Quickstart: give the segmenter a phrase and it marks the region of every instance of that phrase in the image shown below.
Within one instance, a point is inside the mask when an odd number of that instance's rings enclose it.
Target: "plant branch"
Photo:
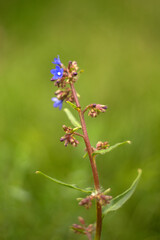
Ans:
[[[74,132],[73,134],[81,137],[84,138],[84,135],[80,134],[81,133]]]
[[[83,110],[83,114],[88,110],[88,106]]]

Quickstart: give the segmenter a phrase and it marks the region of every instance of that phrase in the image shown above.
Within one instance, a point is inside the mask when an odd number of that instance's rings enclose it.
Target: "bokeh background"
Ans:
[[[99,157],[97,162],[100,175],[100,180],[104,188],[112,187],[111,195],[115,196],[128,188],[137,174],[137,168],[143,168],[142,178],[134,195],[118,212],[108,215],[104,220],[102,239],[119,240],[135,240],[139,239],[148,240],[160,240],[160,155],[159,150],[160,128],[160,111],[159,107],[160,97],[160,2],[155,0],[151,1],[135,0],[101,0],[97,1],[91,0],[63,0],[59,1],[49,0],[31,0],[25,1],[21,0],[0,1],[0,240],[39,240],[43,239],[58,240],[85,239],[84,236],[74,235],[68,227],[77,222],[77,216],[84,216],[87,223],[94,222],[95,217],[94,208],[88,211],[78,206],[76,198],[86,196],[78,192],[59,186],[35,173],[36,170],[40,170],[51,176],[70,183],[74,183],[83,187],[93,186],[92,174],[88,160],[82,158],[85,146],[82,142],[76,149],[70,146],[65,148],[59,139],[64,133],[61,127],[63,124],[71,125],[64,112],[53,108],[51,100],[56,89],[50,80],[51,76],[50,71],[53,67],[52,60],[59,54],[62,62],[67,65],[68,60],[76,60],[81,68],[85,70],[76,84],[76,89],[81,96],[80,101],[83,106],[93,103],[107,104],[109,108],[106,113],[100,115],[97,119],[86,118],[90,138],[93,146],[100,140],[108,140],[111,145],[126,140],[131,140],[133,145],[125,145],[109,153],[103,157]]]

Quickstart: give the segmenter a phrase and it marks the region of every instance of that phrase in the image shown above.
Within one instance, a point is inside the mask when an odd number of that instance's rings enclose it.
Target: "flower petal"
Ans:
[[[58,99],[55,97],[51,98],[52,101],[56,102]]]
[[[56,108],[59,106],[59,102],[56,102],[52,105]]]
[[[61,65],[61,62],[58,54],[57,58],[54,58],[54,62],[51,62],[54,64]]]
[[[61,103],[59,105],[59,110],[63,109],[62,108],[62,105],[63,101],[61,101]]]
[[[57,66],[55,67],[57,72],[61,71],[61,70],[60,66]]]
[[[55,69],[51,69],[50,73],[51,71],[51,75],[52,73],[53,75],[57,72],[56,71]]]

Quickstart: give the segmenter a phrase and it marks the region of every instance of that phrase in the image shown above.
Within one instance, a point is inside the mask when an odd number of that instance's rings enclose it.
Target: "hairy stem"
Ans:
[[[92,156],[92,149],[88,135],[86,125],[84,118],[84,113],[81,109],[81,108],[75,89],[73,83],[70,83],[71,88],[76,104],[76,106],[80,109],[78,110],[81,123],[82,126],[83,136],[86,147],[89,157],[92,170],[94,181],[95,189],[98,193],[100,190],[100,186],[98,174],[95,158],[96,157]],[[102,208],[98,201],[96,204],[97,215],[96,224],[96,229],[95,240],[100,240],[101,235],[102,223]]]

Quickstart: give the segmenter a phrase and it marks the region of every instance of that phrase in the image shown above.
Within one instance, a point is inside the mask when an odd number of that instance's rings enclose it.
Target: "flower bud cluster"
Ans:
[[[81,224],[74,224],[72,225],[72,229],[73,229],[75,233],[79,234],[83,234],[89,236],[90,236],[91,239],[91,234],[92,234],[94,230],[95,232],[95,226],[94,228],[93,224],[89,224],[88,226],[86,225],[84,219],[82,217],[78,217],[78,219],[80,223]]]
[[[63,137],[60,138],[61,143],[62,142],[64,141],[64,145],[67,146],[69,145],[67,144],[70,144],[75,147],[77,147],[77,146],[79,143],[79,141],[75,139],[76,138],[72,135],[74,135],[74,131],[71,127],[67,127],[64,125],[62,126],[64,130],[66,133]]]
[[[92,151],[93,152],[99,150],[105,149],[109,148],[110,145],[109,144],[107,141],[103,142],[102,141],[98,141],[96,145],[96,149],[95,147],[91,147]],[[87,152],[87,150],[85,147],[84,151]]]
[[[63,102],[63,100],[71,102],[74,102],[74,98],[70,88],[66,88],[63,90],[58,89],[55,93],[55,94],[57,97],[57,99],[62,100]]]
[[[107,106],[106,105],[96,104],[91,104],[89,105],[88,105],[86,109],[89,109],[88,116],[94,117],[98,117],[96,116],[100,114],[98,113],[105,112],[107,108]]]
[[[70,61],[67,68],[61,63],[59,56],[56,58],[54,58],[54,60],[53,64],[57,64],[56,65],[55,69],[52,69],[51,72],[53,75],[53,76],[50,81],[54,81],[54,85],[58,87],[59,89],[55,92],[55,96],[56,94],[57,98],[52,98],[52,101],[54,101],[53,107],[59,107],[61,110],[63,101],[69,101],[73,103],[74,101],[74,97],[70,88],[66,86],[72,82],[76,82],[78,78],[78,67],[77,62],[73,61],[73,62]]]
[[[110,196],[106,195],[103,193],[98,193],[96,194],[92,194],[89,196],[88,196],[80,201],[79,204],[80,206],[84,206],[87,210],[88,209],[92,206],[92,200],[94,199],[98,201],[102,206],[106,206],[105,205],[110,203],[110,200],[113,198]]]
[[[69,78],[73,78],[73,82],[74,82],[78,79],[77,78],[76,76],[79,74],[77,72],[79,68],[76,61],[71,62],[73,61],[69,61],[68,68],[68,76]]]
[[[107,141],[103,142],[102,141],[98,141],[98,143],[96,145],[96,150],[99,150],[106,149],[110,146],[108,142]]]

